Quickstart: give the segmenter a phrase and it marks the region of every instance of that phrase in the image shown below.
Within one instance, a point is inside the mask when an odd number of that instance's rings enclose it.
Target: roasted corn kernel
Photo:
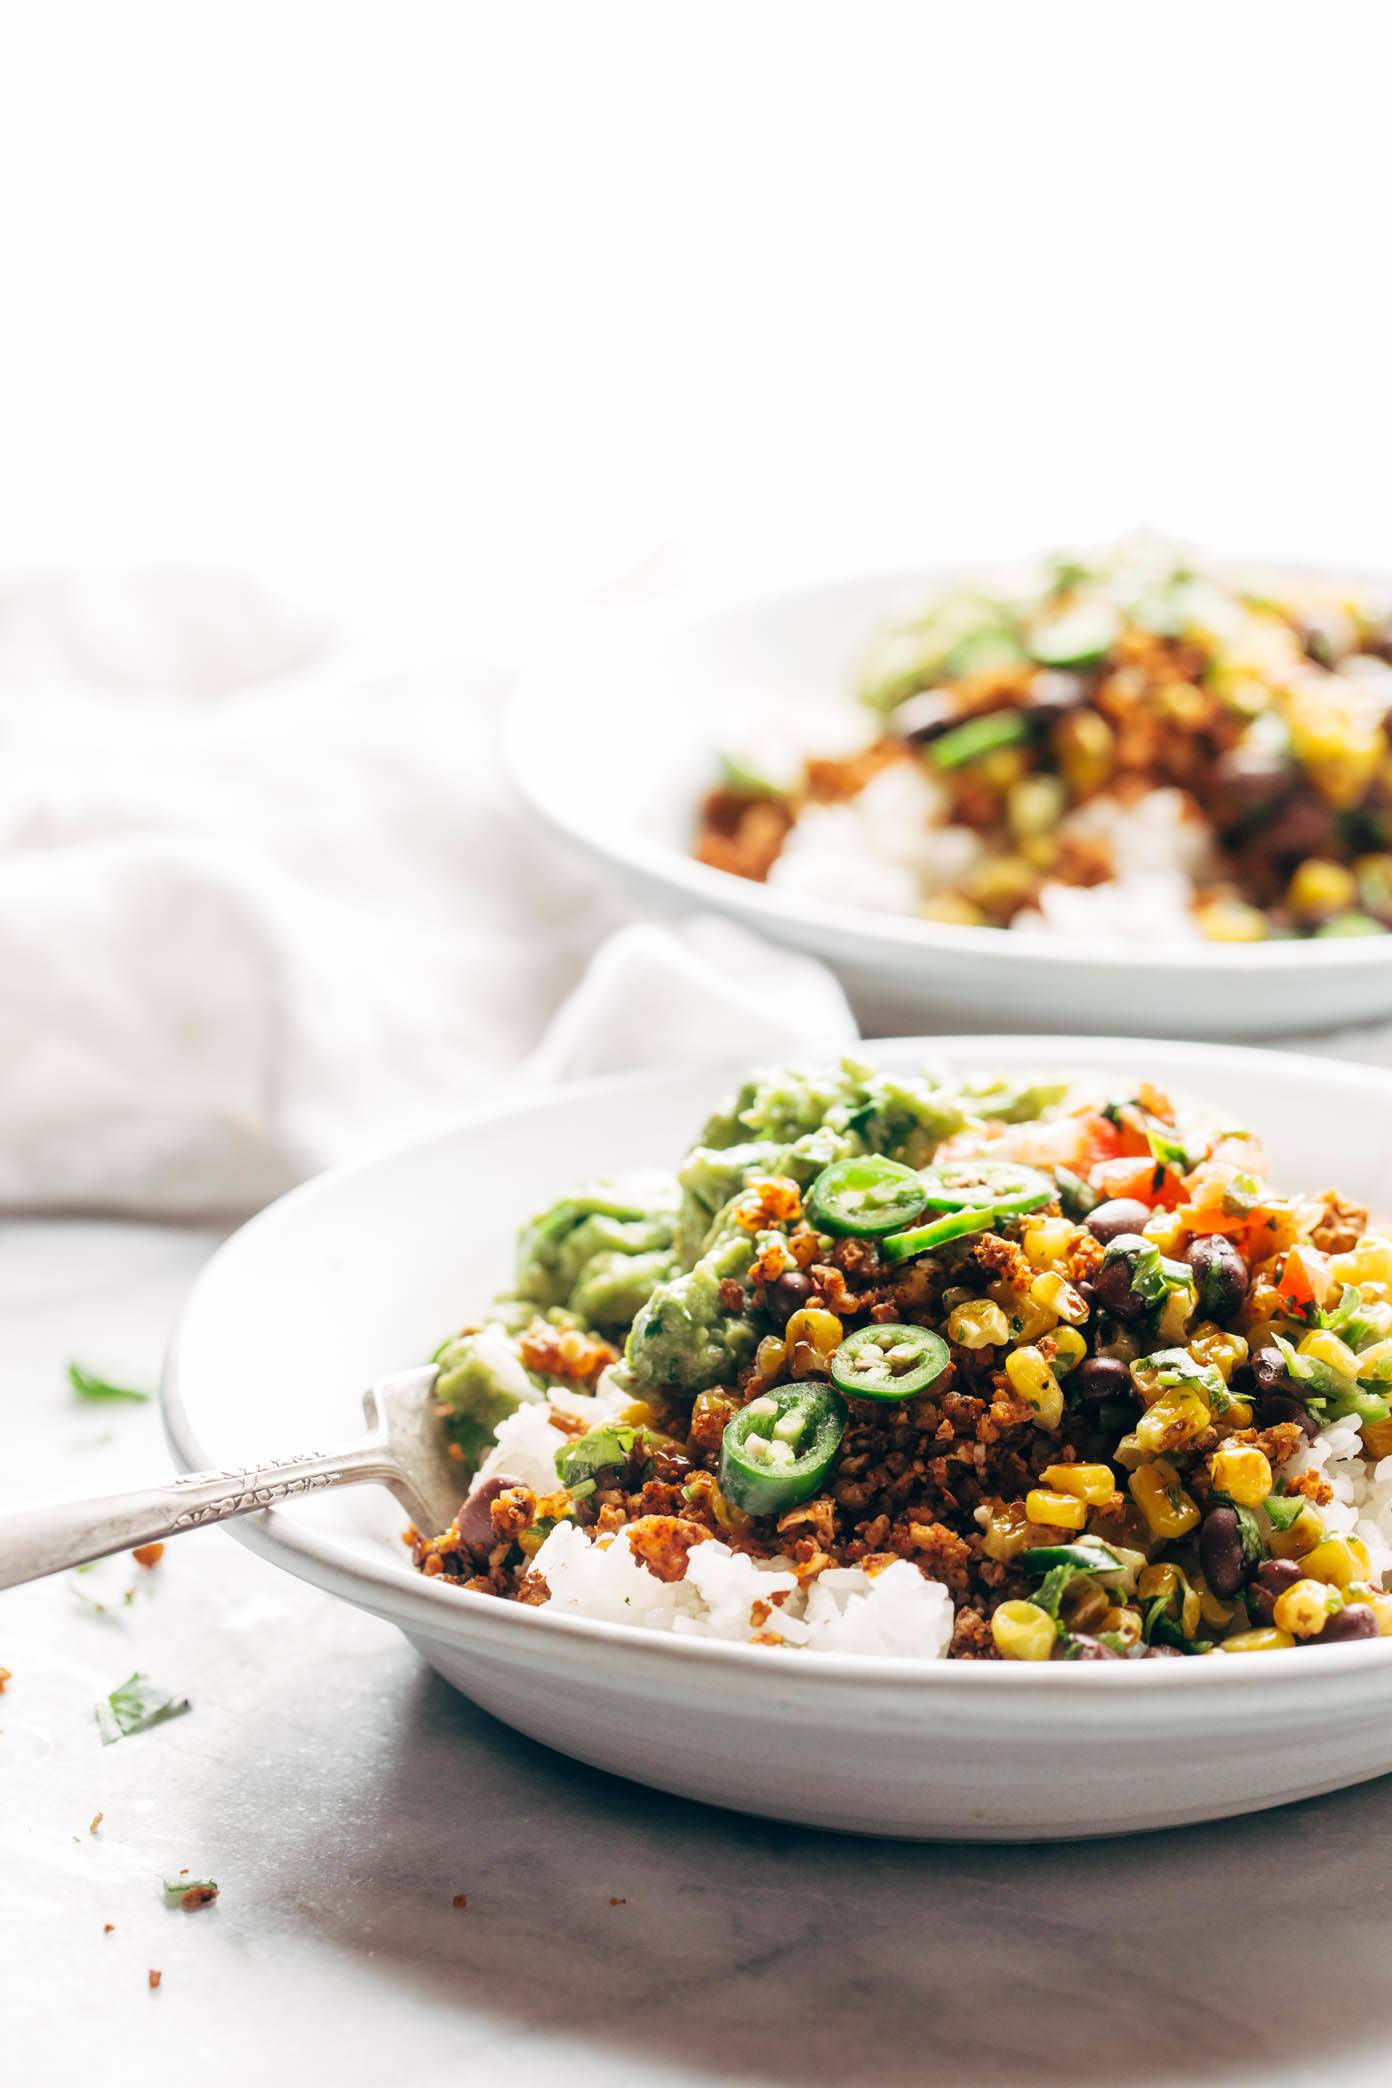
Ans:
[[[1318,1330],[1305,1335],[1299,1343],[1298,1353],[1323,1363],[1348,1380],[1356,1380],[1359,1374],[1360,1362],[1354,1351],[1335,1334],[1326,1330]]]
[[[1263,1452],[1253,1446],[1234,1446],[1219,1450],[1213,1457],[1211,1471],[1213,1485],[1237,1505],[1253,1508],[1260,1506],[1272,1490],[1273,1477],[1270,1464]]]
[[[1063,1391],[1048,1364],[1036,1348],[1026,1346],[1009,1352],[1005,1361],[1006,1373],[1015,1395],[1032,1409],[1038,1425],[1051,1430],[1058,1427],[1062,1417],[1064,1404]]]
[[[1065,1375],[1083,1360],[1087,1352],[1086,1339],[1074,1328],[1062,1323],[1050,1333],[1041,1337],[1041,1352],[1045,1354],[1056,1375]]]
[[[1291,877],[1286,892],[1286,905],[1296,920],[1307,923],[1318,921],[1355,908],[1358,902],[1358,891],[1354,874],[1342,864],[1325,859],[1309,858],[1300,864]]]
[[[819,1307],[805,1307],[791,1315],[785,1330],[784,1339],[793,1378],[827,1374],[832,1356],[843,1340],[842,1321],[834,1314]]]
[[[1054,749],[1060,770],[1072,799],[1086,797],[1098,790],[1109,780],[1115,764],[1115,740],[1111,727],[1099,713],[1089,708],[1080,708],[1066,714],[1054,729]]]
[[[1006,1659],[1048,1660],[1057,1638],[1056,1626],[1046,1610],[1028,1601],[1012,1600],[1002,1603],[994,1612],[991,1622],[992,1636],[998,1652]]]
[[[1099,1632],[1114,1635],[1120,1638],[1128,1645],[1134,1645],[1140,1641],[1143,1629],[1141,1616],[1134,1609],[1112,1606],[1099,1621],[1097,1628]]]
[[[1086,1524],[1086,1502],[1073,1495],[1037,1488],[1029,1491],[1025,1499],[1026,1514],[1031,1522],[1072,1530],[1081,1530]]]
[[[1324,1532],[1323,1523],[1315,1512],[1306,1505],[1294,1521],[1285,1531],[1272,1530],[1268,1539],[1269,1548],[1273,1556],[1284,1559],[1303,1559],[1322,1539]]]
[[[1076,1229],[1071,1221],[1065,1218],[1047,1216],[1030,1219],[1026,1223],[1022,1238],[1022,1247],[1027,1258],[1038,1268],[1046,1268],[1067,1254]]]
[[[1288,1649],[1295,1645],[1295,1639],[1284,1630],[1274,1627],[1261,1627],[1229,1637],[1221,1642],[1219,1650],[1225,1653],[1241,1653]]]
[[[1015,1557],[1031,1543],[1027,1516],[1022,1503],[995,1503],[991,1505],[982,1540],[982,1549],[986,1556],[998,1562],[1005,1562]]]
[[[1258,908],[1236,899],[1218,898],[1196,909],[1195,920],[1200,931],[1206,938],[1219,941],[1245,943],[1266,939],[1270,929],[1267,918]]]
[[[1309,1550],[1299,1555],[1302,1573],[1316,1581],[1343,1588],[1355,1581],[1367,1581],[1371,1575],[1371,1561],[1366,1546],[1356,1536],[1332,1535],[1324,1538]]]
[[[1235,1604],[1225,1601],[1213,1592],[1202,1575],[1197,1575],[1193,1583],[1199,1599],[1200,1616],[1203,1623],[1214,1629],[1224,1628],[1231,1622],[1235,1614]]]
[[[1116,1490],[1116,1483],[1110,1468],[1106,1464],[1059,1463],[1051,1465],[1040,1475],[1043,1485],[1054,1491],[1072,1495],[1092,1506],[1108,1500]]]
[[[1057,1319],[1073,1325],[1082,1324],[1089,1316],[1089,1307],[1079,1292],[1057,1272],[1047,1271],[1036,1277],[1030,1287],[1030,1298]]]
[[[979,1299],[957,1305],[948,1316],[946,1329],[949,1340],[959,1346],[972,1350],[1004,1345],[1010,1338],[1010,1327],[1003,1308],[992,1299]]]
[[[1298,1638],[1312,1638],[1322,1630],[1331,1612],[1329,1590],[1322,1581],[1303,1577],[1279,1595],[1273,1604],[1273,1620],[1276,1627]]]
[[[1150,1405],[1136,1424],[1135,1435],[1141,1450],[1158,1453],[1182,1447],[1202,1433],[1211,1424],[1211,1410],[1200,1394],[1191,1387],[1181,1386],[1168,1389]]]
[[[1183,1536],[1196,1527],[1200,1519],[1199,1509],[1182,1485],[1177,1469],[1165,1458],[1158,1457],[1131,1474],[1128,1484],[1131,1494],[1155,1538],[1170,1540]]]
[[[1240,1335],[1221,1328],[1212,1322],[1204,1322],[1190,1333],[1187,1344],[1191,1354],[1200,1363],[1217,1369],[1225,1383],[1229,1383],[1235,1369],[1248,1360],[1249,1343]]]

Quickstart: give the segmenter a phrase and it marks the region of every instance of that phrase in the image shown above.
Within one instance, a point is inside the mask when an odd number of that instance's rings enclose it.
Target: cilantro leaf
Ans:
[[[117,1385],[98,1377],[76,1361],[70,1361],[67,1366],[67,1374],[70,1385],[77,1398],[87,1403],[146,1403],[151,1396],[145,1391]]]
[[[589,1431],[585,1436],[567,1443],[556,1452],[555,1463],[560,1481],[567,1486],[593,1479],[599,1472],[623,1465],[636,1442],[638,1431],[629,1425],[610,1423]]]
[[[104,1746],[141,1732],[188,1712],[192,1706],[187,1698],[176,1698],[144,1675],[135,1672],[96,1707],[96,1716]]]

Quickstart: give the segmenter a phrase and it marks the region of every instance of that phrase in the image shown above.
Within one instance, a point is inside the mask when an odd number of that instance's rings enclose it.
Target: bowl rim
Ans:
[[[584,704],[557,704],[554,691],[651,645],[696,640],[750,615],[791,612],[829,593],[877,585],[889,592],[915,585],[926,591],[969,570],[991,570],[989,562],[974,568],[938,565],[916,570],[881,566],[852,569],[775,590],[730,593],[713,606],[644,608],[629,614],[621,628],[597,616],[533,658],[507,692],[498,739],[507,776],[532,815],[597,865],[628,870],[691,903],[743,917],[756,929],[781,922],[809,937],[834,938],[845,955],[883,953],[926,957],[936,952],[1010,964],[1070,965],[1121,977],[1174,970],[1221,977],[1380,972],[1392,967],[1392,936],[1271,940],[1247,944],[1189,943],[1092,946],[1060,937],[1013,936],[1006,930],[942,923],[789,894],[706,865],[640,830],[616,829],[565,783],[570,764],[558,759],[536,764],[535,748],[554,745],[557,731],[584,714]],[[1291,561],[1255,561],[1267,570],[1318,577],[1321,569]]]
[[[520,1651],[530,1640],[537,1654],[554,1639],[641,1657],[656,1668],[675,1659],[682,1673],[766,1678],[768,1685],[801,1693],[862,1683],[909,1697],[947,1690],[996,1695],[1026,1690],[1051,1696],[1091,1688],[1129,1691],[1195,1689],[1222,1696],[1278,1681],[1290,1689],[1359,1672],[1374,1673],[1392,1661],[1392,1638],[1322,1648],[1318,1663],[1291,1662],[1286,1649],[1231,1658],[1157,1663],[963,1662],[821,1652],[801,1660],[782,1649],[669,1633],[533,1608],[433,1582],[384,1553],[379,1562],[306,1522],[270,1510],[229,1521],[227,1532],[284,1570],[426,1637],[466,1640],[480,1635]],[[506,1093],[453,1116],[426,1133],[390,1142],[312,1177],[262,1208],[223,1242],[200,1270],[177,1317],[161,1374],[160,1407],[165,1436],[180,1472],[214,1469],[219,1460],[203,1445],[184,1398],[182,1350],[212,1272],[235,1245],[250,1234],[272,1230],[334,1193],[348,1178],[536,1106],[657,1090],[700,1070],[682,1067],[639,1074],[615,1073],[557,1086]],[[1279,1066],[1299,1086],[1353,1086],[1385,1106],[1392,1090],[1386,1071],[1352,1062],[1234,1045],[1043,1033],[1026,1037],[966,1034],[869,1038],[854,1048],[870,1057],[887,1046],[950,1058],[995,1050],[1008,1059],[1071,1057],[1085,1065],[1087,1052],[1123,1055],[1157,1048],[1196,1065]],[[712,1071],[728,1077],[728,1062]]]

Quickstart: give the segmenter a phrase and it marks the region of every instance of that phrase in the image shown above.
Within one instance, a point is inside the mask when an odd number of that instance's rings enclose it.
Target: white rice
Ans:
[[[1375,1586],[1392,1566],[1392,1456],[1371,1465],[1360,1455],[1361,1427],[1356,1420],[1337,1422],[1302,1448],[1285,1469],[1292,1477],[1311,1470],[1322,1473],[1334,1489],[1334,1499],[1318,1511],[1327,1530],[1334,1534],[1356,1535],[1368,1548]]]
[[[946,1589],[900,1559],[872,1577],[859,1568],[829,1568],[801,1589],[786,1561],[751,1559],[712,1537],[692,1547],[683,1580],[664,1584],[631,1553],[627,1531],[595,1538],[570,1523],[559,1523],[549,1534],[532,1564],[550,1588],[551,1610],[736,1643],[771,1636],[805,1650],[937,1659],[945,1654],[953,1628],[953,1607]]]
[[[801,811],[769,873],[769,886],[792,896],[900,914],[917,914],[925,900],[958,888],[986,853],[981,837],[970,828],[943,823],[949,799],[939,782],[922,766],[896,762],[876,776],[857,797],[838,804],[809,804]],[[1211,871],[1210,837],[1182,792],[1160,788],[1127,805],[1106,794],[1090,800],[1062,821],[1060,832],[1108,841],[1116,864],[1115,878],[1090,888],[1045,883],[1036,908],[1023,912],[1010,924],[1018,932],[1074,940],[1192,942],[1200,935],[1190,912],[1195,888]]]

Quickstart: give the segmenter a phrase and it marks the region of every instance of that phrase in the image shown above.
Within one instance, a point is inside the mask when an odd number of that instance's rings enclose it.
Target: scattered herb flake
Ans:
[[[116,1385],[97,1376],[75,1361],[69,1361],[67,1368],[67,1374],[70,1385],[77,1398],[88,1403],[147,1403],[151,1395],[145,1391]]]
[[[211,1904],[218,1898],[220,1889],[217,1883],[211,1880],[188,1880],[186,1870],[174,1881],[165,1880],[163,1886],[166,1907],[194,1911]]]
[[[189,1711],[191,1707],[188,1698],[176,1698],[137,1671],[96,1707],[96,1715],[104,1745],[146,1730]]]

